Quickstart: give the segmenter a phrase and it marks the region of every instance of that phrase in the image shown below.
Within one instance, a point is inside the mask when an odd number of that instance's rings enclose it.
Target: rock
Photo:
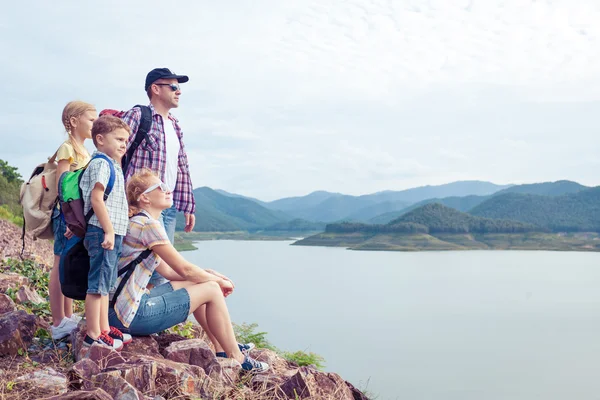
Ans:
[[[0,356],[9,355],[17,355],[19,349],[27,349],[32,342],[38,327],[38,321],[36,316],[29,314],[22,310],[4,314],[0,316]]]
[[[271,373],[264,373],[253,375],[250,380],[250,386],[254,392],[254,396],[258,396],[260,398],[276,399],[283,398],[287,399],[288,397],[281,388],[282,384],[285,383],[285,377]]]
[[[5,293],[9,288],[14,289],[18,289],[24,286],[29,286],[30,282],[28,278],[18,274],[9,272],[10,273],[0,273],[0,293]]]
[[[17,310],[17,308],[15,304],[10,297],[5,294],[0,293],[0,315],[15,311]]]
[[[6,220],[0,220],[0,249],[0,257],[4,258],[8,257],[13,258],[18,258],[21,256],[22,244],[22,228]],[[38,259],[47,265],[52,265],[54,257],[53,250],[53,245],[51,241],[47,240],[32,240],[31,232],[26,232],[25,239],[25,251],[23,255],[29,258],[33,258]]]
[[[270,371],[276,374],[281,374],[287,376],[293,376],[297,372],[298,368],[297,366],[289,362],[275,353],[274,351],[266,349],[256,349],[252,351],[251,356],[255,359],[262,362],[266,362],[269,366]]]
[[[213,381],[220,382],[226,386],[233,386],[238,382],[242,368],[241,369],[241,364],[234,359],[217,357],[217,362],[212,364],[209,366],[208,375]]]
[[[161,354],[159,349],[159,345],[155,339],[151,336],[136,336],[131,343],[125,345],[121,351],[121,354],[126,358],[136,355],[146,355],[158,358],[163,358],[162,354]]]
[[[85,351],[85,356],[81,359],[89,359],[96,363],[101,370],[103,370],[114,365],[120,364],[126,361],[117,351],[111,348],[95,343],[88,349],[83,348],[81,352]]]
[[[207,343],[200,339],[186,339],[188,340],[179,341],[172,343],[163,351],[163,354],[166,359],[187,364],[199,366],[207,373],[208,373],[213,365],[218,364],[217,358],[210,348]]]
[[[19,290],[16,295],[16,299],[17,303],[21,304],[26,302],[30,302],[36,304],[46,303],[46,300],[39,295],[36,291],[31,289],[27,286],[22,286]]]
[[[101,389],[97,389],[92,391],[76,391],[57,396],[55,396],[43,399],[44,400],[115,400],[107,393]]]
[[[125,380],[144,394],[152,396],[160,395],[169,398],[180,396],[195,396],[211,398],[222,389],[219,384],[214,382],[207,376],[202,368],[195,366],[147,356],[134,356],[127,362],[107,368],[105,372],[117,371]]]
[[[307,367],[300,367],[295,375],[288,379],[281,387],[282,391],[291,398],[305,399],[306,398],[314,399],[325,398],[332,398],[338,400],[354,400],[354,397],[346,383],[340,376],[334,373],[323,373]]]
[[[91,380],[92,376],[96,375],[100,373],[100,368],[97,363],[89,359],[82,359],[71,366],[71,368],[67,371],[67,375],[69,380],[69,387],[73,389],[82,389],[80,388],[88,389],[92,388]]]
[[[38,370],[16,378],[15,381],[19,387],[24,384],[33,389],[36,394],[47,396],[62,394],[67,392],[67,377],[51,368],[47,368],[42,370]]]
[[[354,400],[371,400],[354,386],[350,383],[351,382],[345,381],[346,384],[350,390],[353,396]]]
[[[160,335],[155,335],[154,338],[158,344],[159,346],[159,350],[161,354],[163,353],[164,349],[174,342],[186,340],[188,340],[188,339],[180,335],[174,334],[162,334]]]
[[[102,389],[115,399],[126,400],[144,400],[145,396],[129,383],[121,377],[119,371],[107,372],[98,374],[93,377],[93,385]]]

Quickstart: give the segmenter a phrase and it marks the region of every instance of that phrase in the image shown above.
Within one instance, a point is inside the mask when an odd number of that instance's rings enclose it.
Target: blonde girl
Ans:
[[[62,122],[68,137],[58,149],[56,158],[57,164],[57,179],[64,171],[73,171],[84,167],[90,161],[90,155],[84,146],[84,141],[91,138],[91,130],[93,122],[98,116],[94,105],[81,101],[71,101],[64,107],[62,115]],[[73,235],[66,226],[58,207],[53,212],[52,219],[54,238],[54,261],[49,280],[49,294],[52,317],[51,335],[53,339],[57,340],[69,335],[76,326],[80,318],[73,314],[73,300],[64,297],[61,291],[59,276],[59,269],[60,257],[66,242]]]

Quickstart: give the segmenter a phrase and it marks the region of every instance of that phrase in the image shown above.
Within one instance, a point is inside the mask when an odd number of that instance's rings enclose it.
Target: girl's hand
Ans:
[[[66,231],[64,235],[67,239],[68,239],[72,238],[74,234],[73,233],[68,227],[66,227]]]
[[[222,279],[230,282],[233,288],[235,288],[235,284],[227,277],[211,269],[205,269],[206,272],[216,276]]]
[[[222,280],[218,281],[219,285],[220,286],[224,296],[225,297],[229,296],[233,291],[234,290],[233,286],[230,281],[226,280]]]

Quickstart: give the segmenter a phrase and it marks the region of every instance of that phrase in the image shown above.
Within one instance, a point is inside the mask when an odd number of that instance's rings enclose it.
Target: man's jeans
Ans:
[[[175,232],[176,220],[177,211],[174,205],[172,207],[167,209],[163,210],[159,219],[166,231],[168,237],[172,244],[174,243],[174,236]],[[155,286],[160,286],[168,281],[163,277],[155,270],[153,273],[149,283]]]

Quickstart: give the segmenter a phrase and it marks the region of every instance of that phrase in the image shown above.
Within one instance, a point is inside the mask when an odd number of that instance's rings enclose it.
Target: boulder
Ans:
[[[256,374],[251,377],[249,386],[253,390],[254,394],[260,398],[277,399],[287,399],[288,397],[281,388],[281,387],[285,381],[285,377],[272,373],[268,373]]]
[[[47,396],[62,394],[67,392],[68,386],[67,377],[51,368],[45,368],[47,369],[38,370],[18,377],[14,380],[17,387],[24,386],[30,387],[35,391],[36,395]]]
[[[36,291],[31,289],[27,286],[22,286],[16,294],[16,302],[20,304],[27,302],[32,302],[30,303],[39,304],[44,303],[47,301],[39,295]]]
[[[179,396],[195,396],[210,398],[221,390],[220,386],[209,378],[201,367],[145,356],[134,356],[127,362],[107,368],[105,372],[115,371],[130,384],[146,395],[154,396],[159,395],[169,398]]]
[[[96,389],[92,391],[75,391],[60,395],[46,398],[42,400],[115,400],[107,393],[101,389]]]
[[[186,339],[188,340],[179,341],[171,343],[163,352],[165,358],[172,361],[184,363],[201,367],[208,374],[212,366],[216,364],[218,368],[218,362],[216,356],[206,342],[200,339]]]
[[[19,310],[0,315],[0,356],[9,355],[13,356],[18,354],[18,349],[27,349],[32,342],[38,327],[38,320],[36,316],[29,314],[22,310]]]
[[[354,400],[370,400],[369,398],[354,386],[350,383],[351,382],[345,381],[346,384],[350,390],[353,396]]]
[[[106,372],[93,376],[93,385],[102,389],[115,399],[126,400],[145,400],[145,396],[123,378],[122,378],[117,370],[112,372]]]
[[[311,368],[305,367],[300,367],[296,373],[281,386],[282,391],[291,398],[304,399],[309,398],[311,399],[330,398],[338,400],[354,400],[354,396],[344,380],[338,374],[320,372]]]
[[[255,359],[262,362],[266,362],[269,366],[271,372],[287,376],[291,376],[295,374],[298,370],[298,366],[286,360],[273,351],[266,349],[256,349],[252,351],[251,356]]]
[[[5,294],[0,293],[0,315],[1,315],[18,310],[15,304],[11,298]]]
[[[241,364],[234,359],[217,357],[216,360],[218,362],[209,365],[207,374],[212,380],[216,382],[221,382],[225,386],[234,386],[239,380],[242,369]]]
[[[164,349],[165,349],[174,342],[186,340],[188,340],[188,339],[180,335],[176,334],[162,334],[160,335],[155,335],[153,336],[159,346],[159,350],[161,354],[163,353]]]
[[[156,340],[151,336],[134,336],[132,342],[124,346],[122,350],[121,349],[121,354],[126,358],[136,355],[146,355],[151,356],[157,358],[164,358],[160,352],[159,346]]]
[[[9,288],[14,289],[18,289],[24,286],[29,286],[30,280],[24,276],[14,273],[9,272],[7,273],[0,273],[0,293],[5,293]]]
[[[85,351],[85,354],[82,359],[89,359],[97,364],[100,370],[103,370],[111,366],[123,363],[127,361],[115,350],[99,344],[95,343],[87,349],[83,348],[81,352]]]
[[[93,376],[100,373],[100,368],[97,363],[89,359],[84,358],[72,365],[70,369],[66,372],[69,380],[69,387],[72,389],[88,389],[92,388],[91,380]]]

